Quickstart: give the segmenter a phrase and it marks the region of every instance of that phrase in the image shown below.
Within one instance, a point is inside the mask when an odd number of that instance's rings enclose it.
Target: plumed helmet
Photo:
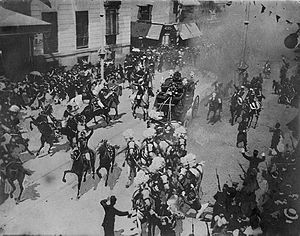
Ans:
[[[154,128],[150,128],[146,129],[143,133],[143,136],[146,138],[150,138],[154,136],[156,132]]]

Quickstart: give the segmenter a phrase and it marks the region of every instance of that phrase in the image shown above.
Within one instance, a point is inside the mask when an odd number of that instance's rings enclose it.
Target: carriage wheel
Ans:
[[[197,116],[198,112],[199,105],[200,101],[200,98],[198,94],[194,100],[192,108],[192,118],[195,118]]]

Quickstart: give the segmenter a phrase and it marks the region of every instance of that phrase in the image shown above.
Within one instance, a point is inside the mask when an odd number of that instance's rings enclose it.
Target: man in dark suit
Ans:
[[[110,198],[105,199],[100,202],[103,207],[105,211],[105,214],[104,219],[102,225],[104,229],[104,235],[107,236],[114,236],[114,229],[115,217],[116,215],[120,216],[124,216],[129,215],[129,212],[124,212],[117,210],[114,206],[117,200],[115,196],[111,196]],[[110,200],[110,204],[106,203],[109,201],[107,200]]]

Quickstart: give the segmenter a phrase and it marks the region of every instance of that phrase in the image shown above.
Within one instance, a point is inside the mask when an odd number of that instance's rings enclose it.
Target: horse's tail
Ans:
[[[23,168],[24,170],[25,175],[31,176],[32,174],[33,173],[29,170],[25,168]]]

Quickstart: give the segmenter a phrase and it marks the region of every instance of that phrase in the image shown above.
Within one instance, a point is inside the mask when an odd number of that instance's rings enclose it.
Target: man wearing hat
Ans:
[[[258,167],[259,163],[265,161],[265,155],[263,152],[260,158],[258,155],[258,150],[254,150],[253,152],[253,156],[249,156],[245,154],[245,149],[242,149],[242,153],[243,157],[247,159],[250,163],[249,162],[249,166],[248,170],[256,169],[258,172]]]
[[[68,120],[74,116],[72,113],[72,107],[71,105],[67,105],[67,109],[64,111],[63,116],[63,121],[64,121],[62,125],[64,127],[66,127],[67,123]]]
[[[271,141],[270,151],[270,155],[272,154],[272,150],[275,150],[278,155],[280,153],[277,148],[277,144],[278,145],[280,141],[280,137],[282,136],[282,132],[280,128],[280,123],[277,122],[275,125],[275,128],[270,128],[270,132],[272,132],[273,133]]]
[[[117,210],[114,206],[117,200],[115,196],[111,196],[106,199],[102,200],[100,203],[103,207],[105,211],[105,214],[104,219],[102,225],[104,229],[104,236],[114,236],[114,229],[115,217],[116,215],[121,216],[128,216],[130,212],[126,211],[125,212]],[[110,201],[110,204],[108,204],[108,201]]]

